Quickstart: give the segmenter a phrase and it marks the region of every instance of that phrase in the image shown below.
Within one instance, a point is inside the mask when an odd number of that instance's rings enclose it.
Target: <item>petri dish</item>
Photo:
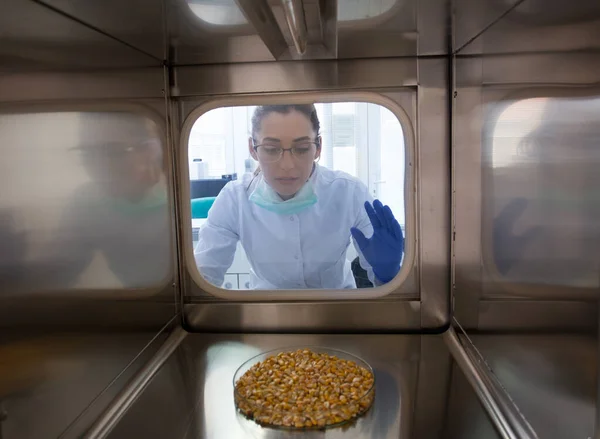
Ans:
[[[247,418],[265,427],[285,429],[323,429],[341,426],[353,421],[368,411],[374,402],[375,392],[375,376],[372,368],[366,361],[350,353],[332,348],[311,346],[294,346],[275,349],[257,355],[244,362],[236,371],[233,378],[234,401],[237,410]]]

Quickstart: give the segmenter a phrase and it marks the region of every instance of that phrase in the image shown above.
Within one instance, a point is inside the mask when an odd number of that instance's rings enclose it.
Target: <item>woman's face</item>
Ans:
[[[314,130],[308,117],[302,113],[294,110],[286,114],[274,112],[268,114],[263,118],[260,129],[255,135],[256,144],[259,147],[255,150],[251,138],[249,142],[250,153],[259,163],[266,181],[283,199],[289,199],[295,195],[310,177],[314,161],[321,155],[320,140]],[[284,150],[283,155],[277,160],[279,148]],[[296,153],[294,156],[290,148]]]
[[[86,143],[81,150],[86,168],[93,180],[112,197],[127,199],[134,202],[140,200],[161,178],[163,174],[163,164],[162,147],[158,130],[155,124],[149,120],[135,115],[115,113],[101,113],[91,115],[85,119],[81,129],[82,138],[86,139]]]
[[[85,161],[87,169],[96,182],[104,188],[111,196],[128,199],[135,202],[142,198],[148,190],[154,186],[160,179],[162,174],[162,155],[160,143],[154,139],[144,142],[139,142],[130,144],[122,142],[105,145],[101,145],[91,148],[85,154]]]

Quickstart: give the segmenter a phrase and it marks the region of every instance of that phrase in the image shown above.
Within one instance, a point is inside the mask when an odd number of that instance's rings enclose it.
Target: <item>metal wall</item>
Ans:
[[[593,331],[596,326],[596,301],[600,285],[599,232],[598,226],[600,202],[593,189],[599,185],[597,169],[600,162],[598,106],[600,102],[599,77],[600,12],[597,2],[580,2],[570,5],[560,2],[539,2],[532,0],[513,2],[470,2],[465,0],[456,2],[455,17],[454,92],[453,113],[454,257],[455,273],[454,288],[456,317],[465,326],[482,329],[540,329]]]
[[[415,240],[417,257],[409,279],[389,296],[378,302],[329,302],[325,304],[312,303],[240,304],[215,303],[215,299],[200,290],[190,274],[185,274],[184,300],[192,302],[211,301],[201,307],[191,304],[185,307],[192,314],[188,322],[193,328],[208,330],[270,331],[354,331],[358,325],[369,330],[399,331],[409,329],[444,327],[449,311],[449,251],[447,244],[448,232],[448,179],[447,122],[445,81],[446,59],[419,60],[413,59],[356,60],[187,67],[176,69],[176,89],[181,98],[177,98],[180,123],[198,106],[226,96],[228,103],[234,102],[237,94],[247,102],[260,103],[268,94],[277,93],[276,100],[285,101],[286,93],[306,93],[307,99],[318,99],[320,90],[323,100],[349,100],[342,90],[369,91],[375,98],[384,97],[404,110],[415,133],[414,169],[412,173],[416,190],[413,205],[407,206],[407,214],[416,218],[417,236],[407,238]],[[184,232],[184,262],[187,270],[195,270],[191,253],[189,223],[182,214],[181,228]],[[420,130],[419,115],[433,110],[427,130]],[[183,138],[177,153],[186,153],[185,139],[178,132],[173,138]],[[179,160],[181,176],[187,174],[186,160]],[[182,192],[182,212],[188,211],[186,192]],[[424,74],[419,78],[417,74],[419,63]],[[242,80],[248,77],[256,78],[250,82]],[[192,97],[210,93],[209,97]],[[435,215],[422,215],[423,210]],[[211,89],[204,88],[206,84],[211,84]],[[361,99],[369,99],[366,93]],[[289,299],[294,300],[293,291]],[[211,91],[218,91],[217,97]]]
[[[158,32],[158,41],[145,37],[125,41],[90,22],[104,18],[111,24],[120,9],[93,2],[55,2],[53,7],[42,2],[8,0],[0,3],[0,140],[2,194],[0,198],[0,411],[0,437],[9,438],[79,437],[163,342],[176,313],[174,278],[176,264],[171,192],[166,185],[156,192],[158,203],[147,203],[148,211],[117,214],[118,206],[105,204],[99,192],[114,176],[107,163],[113,163],[119,152],[111,147],[126,143],[147,143],[151,173],[170,182],[171,176],[165,113],[162,12],[161,3],[157,1],[159,25],[148,21],[149,29]],[[157,259],[139,264],[134,254],[157,248]],[[144,7],[134,13],[144,22],[154,13],[149,2],[143,2]],[[135,215],[146,230],[131,231],[131,215]],[[110,190],[128,187],[123,181]],[[127,29],[134,29],[133,20],[127,20]],[[53,8],[64,5],[64,12]]]
[[[153,6],[145,2],[142,17],[148,27],[160,33],[158,39],[143,39],[149,44],[154,41],[155,47],[135,46],[140,39],[122,39],[101,25],[112,20],[105,14],[117,14],[118,9],[95,11],[93,2],[73,4],[56,2],[52,5],[33,1],[7,1],[0,8],[1,41],[0,108],[2,148],[2,185],[6,189],[0,203],[0,232],[5,250],[0,259],[0,326],[6,328],[25,326],[68,328],[129,327],[158,329],[175,314],[174,275],[176,268],[170,161],[165,113],[165,74],[162,65],[162,10],[159,2]],[[142,179],[163,181],[144,212],[127,211],[125,203],[113,203],[104,194],[108,192],[133,195],[135,183],[123,176],[131,171]],[[119,159],[118,144],[146,145],[146,152],[131,154],[129,161],[130,171],[110,169]]]
[[[301,433],[302,437],[361,438],[406,438],[410,437],[429,438],[439,437],[444,428],[446,395],[448,390],[450,357],[440,336],[396,335],[297,335],[281,334],[259,335],[213,335],[191,334],[155,377],[146,391],[110,434],[110,438],[135,437],[161,438],[166,436],[185,438],[278,438],[296,436],[295,432],[263,429],[239,415],[234,410],[231,378],[240,362],[257,353],[279,346],[303,344],[334,345],[360,355],[374,367],[378,378],[376,391],[378,396],[377,402],[368,415],[346,428]],[[174,405],[165,409],[164,399],[174,400]]]
[[[123,108],[118,105],[155,112],[163,146],[164,172],[170,195],[178,196],[179,212],[187,212],[171,167],[186,147],[180,140],[180,126],[193,108],[214,98],[254,94],[258,98],[276,93],[283,99],[289,94],[362,90],[389,98],[407,112],[414,137],[414,184],[416,189],[409,210],[417,227],[413,237],[417,258],[408,281],[382,305],[374,302],[363,324],[372,329],[400,330],[445,327],[449,314],[449,173],[447,92],[446,73],[449,65],[444,55],[447,45],[447,3],[439,0],[382,3],[378,9],[372,5],[362,12],[360,3],[338,2],[340,20],[333,29],[337,45],[331,46],[329,12],[315,9],[317,2],[306,2],[305,9],[311,48],[299,61],[284,61],[295,54],[280,8],[273,2],[262,5],[273,14],[264,26],[241,2],[231,7],[244,13],[246,24],[231,26],[201,20],[197,3],[176,1],[116,4],[100,8],[92,2],[63,2],[59,0],[6,4],[3,19],[11,23],[0,52],[6,59],[8,68],[0,78],[3,112],[54,111],[93,111],[100,98],[102,111]],[[83,232],[60,233],[62,242],[80,243],[89,230],[95,230],[99,241],[115,240],[119,245],[141,248],[151,240],[170,245],[160,266],[172,265],[161,285],[151,279],[160,271],[145,263],[148,282],[108,281],[115,271],[110,265],[123,266],[123,262],[112,262],[100,245],[92,246],[100,268],[91,269],[97,280],[73,287],[72,280],[50,284],[48,272],[58,273],[36,259],[36,254],[44,252],[37,224],[12,218],[18,213],[24,218],[44,216],[48,212],[30,200],[26,209],[5,201],[6,233],[35,242],[29,254],[11,256],[6,266],[22,265],[19,270],[39,282],[40,287],[28,286],[23,276],[5,287],[6,325],[52,317],[25,312],[27,306],[46,302],[39,309],[75,309],[89,304],[105,306],[116,298],[148,307],[171,296],[178,288],[178,276],[182,276],[184,301],[215,300],[199,292],[177,263],[187,247],[186,235],[174,228],[174,198],[169,198],[169,216],[163,229],[148,224],[147,232],[155,236],[137,238],[116,225],[112,229],[103,221],[106,232],[82,218]],[[353,318],[364,315],[361,304],[341,303],[282,305],[275,312],[294,316],[323,315],[317,318],[276,319],[289,322],[289,330],[318,329],[353,330]],[[243,306],[213,303],[194,315],[197,328],[270,330],[259,313],[243,311]],[[44,256],[65,266],[86,259],[67,247],[54,246],[58,257]],[[47,145],[29,144],[26,151],[15,144],[12,151],[29,154],[49,154]],[[60,213],[69,207],[69,196],[64,193],[48,208]],[[81,182],[88,178],[82,164],[71,161],[67,175],[82,174]],[[104,48],[116,45],[125,57],[104,58]],[[42,31],[13,24],[26,16]],[[62,165],[58,163],[44,170],[41,179],[54,175]],[[65,213],[74,220],[84,216],[81,207]],[[286,40],[282,53],[274,55],[277,38]],[[74,30],[70,33],[55,35],[60,23]],[[86,322],[87,317],[73,313],[72,323]],[[419,121],[424,113],[430,120],[424,130]],[[298,306],[322,312],[295,313]],[[49,234],[56,232],[49,223],[41,219]],[[64,150],[69,142],[53,135]],[[181,231],[190,223],[180,214]],[[85,32],[95,37],[96,44],[84,39]],[[81,56],[87,48],[98,56]],[[163,61],[171,65],[169,69],[158,67]],[[23,228],[15,228],[14,221],[21,221]],[[379,318],[385,305],[387,318]],[[328,55],[316,48],[325,45]],[[13,170],[17,167],[16,157],[13,152]],[[258,317],[246,317],[242,325],[240,314]],[[323,32],[311,34],[319,25]],[[366,50],[378,46],[380,53]],[[167,117],[174,123],[167,127]],[[122,268],[132,273],[134,267]],[[82,298],[95,300],[81,303]]]
[[[218,418],[211,427],[210,409],[203,399],[210,392],[226,392],[221,380],[209,379],[209,372],[233,366],[224,354],[296,341],[343,344],[364,353],[384,372],[389,368],[389,390],[401,390],[401,407],[379,424],[362,424],[365,434],[379,433],[379,437],[480,437],[494,434],[456,368],[450,366],[449,352],[435,336],[365,335],[365,333],[444,330],[450,322],[452,298],[455,314],[464,326],[485,331],[537,330],[591,332],[598,325],[596,304],[600,279],[598,209],[600,201],[591,189],[598,186],[599,6],[595,1],[455,0],[389,1],[390,7],[374,11],[348,10],[350,2],[336,2],[344,19],[332,25],[332,10],[318,9],[319,1],[306,1],[308,50],[302,56],[296,54],[277,1],[221,2],[233,5],[227,16],[234,22],[202,22],[195,8],[200,2],[168,0],[132,2],[111,1],[5,0],[0,7],[0,121],[9,127],[0,145],[3,158],[0,180],[9,196],[1,196],[0,325],[7,335],[1,341],[8,358],[21,359],[6,370],[24,372],[16,388],[0,388],[8,416],[2,424],[12,437],[79,437],[164,337],[161,329],[183,304],[186,328],[194,331],[238,332],[246,335],[191,335],[112,434],[186,437],[224,429],[239,435],[242,427],[227,430],[230,418]],[[414,135],[414,197],[406,211],[414,217],[416,256],[408,281],[384,299],[363,302],[224,302],[207,295],[189,274],[189,222],[182,159],[188,146],[181,142],[184,121],[198,106],[220,99],[283,99],[328,93],[328,100],[348,92],[368,92],[386,98],[404,109]],[[585,337],[475,338],[476,344],[539,431],[567,438],[577,428],[577,434],[592,434],[597,341]],[[101,152],[97,160],[111,158],[106,149],[95,149],[124,142],[127,136],[159,145],[167,204],[158,204],[158,226],[147,213],[138,213],[147,227],[131,233],[110,220],[98,225],[86,218],[89,206],[71,196],[81,186],[113,180],[108,170],[96,171],[94,181],[83,159],[70,153],[85,145]],[[138,265],[137,282],[130,279],[136,266],[107,256],[117,254],[119,246],[143,252],[152,241],[163,250],[146,252],[160,257],[157,270],[151,264]],[[135,328],[144,332],[127,336],[84,335],[39,341],[38,332]],[[92,260],[73,282],[61,273],[87,259],[67,246],[93,238]],[[103,119],[101,114],[120,112],[110,123],[80,134],[81,121]],[[557,408],[577,418],[548,428],[544,420]],[[153,120],[157,128],[149,138],[139,139],[139,120]],[[64,214],[84,227],[68,227],[59,235],[55,225]],[[287,335],[282,333],[362,333],[363,335]],[[539,377],[535,392],[522,388]],[[265,13],[266,21],[253,14],[251,5]],[[175,401],[163,418],[165,398]],[[70,401],[64,410],[57,410],[56,400]],[[14,335],[26,327],[36,336]],[[117,251],[105,249],[109,240],[117,243]],[[11,385],[15,382],[8,373],[0,374]]]
[[[470,331],[473,351],[519,407],[519,412],[541,438],[597,437],[598,431],[598,370],[597,303],[600,284],[599,236],[600,200],[593,194],[599,183],[597,171],[600,159],[599,122],[600,11],[597,2],[540,2],[533,0],[506,2],[457,1],[455,5],[454,25],[453,132],[453,222],[454,310],[457,320]],[[556,335],[514,334],[547,331]],[[574,331],[582,335],[564,335]],[[463,419],[455,417],[459,427]]]
[[[338,21],[338,60],[315,60],[310,51],[300,61],[288,62],[284,54],[278,62],[257,62],[273,58],[250,50],[242,51],[245,63],[234,63],[238,52],[218,52],[220,64],[182,65],[187,61],[176,59],[172,77],[173,121],[173,138],[181,140],[175,146],[179,175],[187,175],[185,155],[188,151],[181,128],[195,108],[225,98],[228,105],[237,103],[254,104],[269,99],[283,102],[289,96],[311,100],[344,100],[344,93],[365,92],[388,99],[404,111],[414,135],[414,201],[405,207],[416,223],[416,234],[407,238],[415,242],[417,258],[407,281],[391,294],[377,301],[278,302],[269,304],[233,303],[218,300],[202,291],[202,286],[194,282],[194,266],[190,248],[191,232],[186,213],[189,209],[183,178],[180,185],[180,228],[183,234],[181,248],[183,292],[188,328],[205,331],[318,332],[356,331],[359,326],[368,331],[399,331],[442,328],[448,325],[450,312],[449,187],[449,171],[447,82],[448,60],[444,55],[447,45],[447,3],[442,1],[416,2],[399,2],[381,17],[344,22]],[[224,26],[219,36],[227,37],[231,46],[234,29]],[[204,43],[193,39],[197,51]],[[350,3],[338,2],[338,8],[348,7]],[[237,40],[250,44],[250,36]],[[420,122],[425,116],[429,120],[425,126]],[[188,29],[179,22],[177,29]],[[290,291],[290,301],[297,300]],[[192,53],[189,47],[181,53]]]

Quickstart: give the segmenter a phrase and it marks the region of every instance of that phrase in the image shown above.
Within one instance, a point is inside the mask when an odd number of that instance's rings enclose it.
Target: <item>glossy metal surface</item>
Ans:
[[[302,59],[306,60],[315,59],[330,59],[338,57],[338,16],[349,4],[344,2],[323,0],[278,0],[273,5],[273,10],[288,45],[288,49],[280,59]],[[288,11],[304,20],[304,26],[300,23],[294,24],[298,20],[293,20],[290,26],[290,20],[291,16]],[[305,48],[299,51],[297,47]]]
[[[89,185],[90,179],[76,150],[67,150],[78,142],[75,129],[78,125],[55,125],[47,118],[47,124],[26,127],[17,125],[6,125],[2,135],[21,133],[24,146],[16,149],[18,138],[13,136],[10,142],[4,143],[5,165],[14,170],[3,174],[6,180],[25,182],[5,193],[1,203],[4,211],[2,223],[3,238],[19,237],[28,247],[15,247],[0,258],[1,271],[0,280],[0,326],[4,328],[17,327],[42,328],[122,328],[158,329],[175,314],[174,291],[171,281],[162,286],[157,284],[140,289],[124,291],[113,271],[99,251],[90,265],[81,260],[74,265],[84,265],[78,283],[70,284],[60,282],[75,266],[63,266],[51,273],[42,262],[40,251],[51,251],[62,259],[75,256],[64,242],[52,246],[50,241],[66,238],[56,233],[60,217],[83,220],[86,215],[70,217],[62,208],[72,199],[71,190]],[[158,87],[141,71],[119,72],[108,74],[68,74],[64,73],[0,76],[0,83],[11,85],[10,94],[2,94],[2,98],[23,102],[3,104],[2,111],[7,114],[41,113],[25,117],[43,119],[43,113],[57,114],[66,109],[74,115],[86,113],[90,110],[123,109],[161,114],[164,104],[146,100],[142,104],[138,101],[90,105],[86,99],[102,96],[155,95]],[[99,233],[98,228],[88,234],[83,230],[65,228],[67,236],[83,238],[82,244]],[[171,239],[168,233],[156,238],[169,248]],[[123,275],[135,265],[127,264],[115,270]],[[47,178],[54,175],[59,176],[56,185],[49,185]],[[110,134],[95,132],[96,140],[101,140]],[[104,238],[126,232],[113,229]],[[28,177],[30,171],[34,171],[38,179]],[[37,140],[32,142],[32,132],[36,132]],[[49,101],[42,105],[34,102],[39,100]],[[165,256],[169,267],[169,250]],[[20,240],[12,239],[14,245]]]
[[[307,43],[307,35],[308,31],[305,17],[303,5],[301,0],[282,0],[283,11],[286,18],[286,22],[294,43],[296,50],[299,55],[303,55],[306,51]]]
[[[148,68],[104,70],[82,72],[65,70],[58,72],[24,72],[0,74],[0,103],[17,103],[47,101],[61,101],[66,102],[114,99],[141,99],[162,98],[164,89],[162,67],[150,67]]]
[[[472,362],[453,329],[452,327],[444,333],[444,337],[451,353],[469,383],[475,391],[482,405],[490,417],[496,429],[501,437],[505,439],[516,439],[520,437],[514,429],[506,413],[502,410],[502,406],[493,393],[494,389],[490,387],[478,369]]]
[[[41,2],[51,6],[64,13],[117,38],[160,60],[166,59],[164,39],[164,17],[163,0],[130,0],[126,1],[112,0],[97,2],[93,0],[40,0]]]
[[[419,203],[417,207],[421,253],[420,292],[422,309],[421,327],[441,328],[448,324],[451,312],[450,297],[451,281],[450,272],[451,212],[450,197],[450,178],[449,123],[448,94],[446,72],[448,67],[446,59],[419,60],[418,117],[418,171],[417,186],[419,193]]]
[[[485,109],[482,149],[483,183],[484,202],[482,209],[483,234],[482,241],[485,275],[491,284],[483,291],[487,297],[517,295],[523,290],[534,296],[565,298],[596,298],[600,284],[600,254],[597,250],[600,243],[600,198],[594,196],[596,187],[600,187],[600,178],[597,171],[600,161],[600,95],[594,89],[577,91],[557,87],[523,94],[516,93],[504,100],[490,102]]]
[[[437,117],[426,132],[420,134],[430,147],[426,150],[427,158],[417,160],[415,169],[422,163],[423,169],[421,195],[427,202],[427,212],[436,212],[435,215],[424,215],[421,220],[429,223],[424,227],[435,229],[436,233],[430,232],[419,245],[421,249],[426,249],[428,255],[420,261],[429,270],[426,279],[427,288],[422,292],[421,299],[428,305],[425,312],[422,307],[421,325],[414,326],[414,314],[419,310],[414,306],[395,304],[405,317],[394,317],[393,313],[382,320],[377,303],[373,304],[372,312],[367,313],[364,320],[370,329],[396,330],[402,327],[408,328],[423,327],[438,328],[446,323],[449,310],[449,300],[446,295],[449,282],[449,248],[444,245],[443,235],[449,236],[448,221],[444,215],[448,208],[443,202],[447,189],[447,175],[444,171],[445,160],[449,160],[445,143],[446,127],[444,108],[445,93],[442,73],[446,64],[441,60],[431,60],[430,75],[424,74],[422,79],[421,108],[435,108]],[[352,320],[338,320],[333,317],[338,314],[342,316],[354,309],[360,314],[361,307],[370,306],[364,303],[341,304],[329,304],[315,312],[300,313],[292,311],[297,307],[280,304],[272,306],[277,316],[276,320],[255,318],[256,314],[250,311],[253,305],[232,304],[210,305],[215,313],[200,313],[201,318],[193,319],[201,328],[217,330],[227,327],[255,331],[261,329],[271,331],[277,328],[268,322],[276,321],[288,330],[306,331],[310,328],[326,327],[344,331],[353,330]],[[384,94],[397,102],[407,112],[415,112],[414,94],[405,91]],[[178,69],[179,90],[182,95],[192,86],[202,85],[203,81],[193,80],[191,68]],[[201,291],[188,278],[185,292],[186,300],[214,300]],[[418,294],[416,279],[411,276],[398,292],[388,298]],[[182,100],[180,105],[181,121],[197,106],[208,98]],[[354,73],[357,83],[368,76],[356,75],[356,69]],[[362,62],[340,62],[359,67]],[[385,76],[389,70],[378,70],[382,75],[382,80],[386,80]],[[240,87],[253,84],[239,81]],[[389,60],[401,66],[406,62]],[[332,83],[335,89],[342,87],[339,83]],[[218,315],[228,316],[228,318],[211,318]],[[265,85],[268,78],[274,75],[264,75]],[[265,65],[260,67],[269,70],[271,66]],[[230,91],[241,92],[245,89],[235,89]],[[239,66],[241,72],[247,66]],[[256,87],[262,87],[257,80]],[[287,317],[288,306],[291,312]],[[206,70],[196,69],[198,73]],[[185,222],[181,227],[188,227]],[[296,68],[294,63],[290,68]],[[311,305],[301,305],[306,308]]]
[[[275,49],[280,55],[287,46],[281,39],[281,31],[273,26],[272,19],[262,25],[264,32],[275,32],[280,35],[269,38],[270,43],[265,44],[254,27],[245,17],[237,3],[233,0],[216,3],[212,9],[204,2],[198,2],[191,0],[166,0],[167,40],[169,59],[174,64],[220,63],[231,62],[270,61],[275,59],[269,48]],[[244,0],[241,4],[250,6],[250,2]],[[261,0],[259,4],[266,5],[266,1]]]
[[[277,27],[273,26],[273,20],[269,18],[264,21],[246,7],[251,2],[227,0],[209,3],[202,0],[167,0],[169,58],[177,65],[271,61],[275,59],[316,59],[331,58],[348,59],[445,54],[447,50],[445,29],[447,22],[449,2],[445,0],[428,0],[421,2],[414,0],[360,0],[344,1],[302,0],[302,4],[307,24],[307,49],[305,55],[297,56],[280,0],[262,1],[258,4],[268,5],[268,11],[261,6],[266,16],[275,15]],[[280,32],[285,36],[287,49],[281,53]]]
[[[504,299],[502,300],[482,300],[471,310],[478,313],[477,322],[477,328],[486,331],[504,331],[508,329],[515,331],[526,332],[531,330],[550,331],[560,331],[580,333],[593,333],[598,325],[598,312],[592,301],[559,300],[514,300]],[[465,309],[461,307],[461,315],[464,314]],[[473,299],[472,295],[466,299]]]
[[[15,113],[5,113],[0,118],[0,136],[3,148],[2,185],[13,188],[2,197],[0,222],[2,241],[10,250],[4,253],[0,264],[2,268],[2,299],[27,295],[77,295],[85,291],[88,297],[136,298],[169,291],[173,276],[170,229],[169,200],[163,162],[164,147],[159,118],[144,107],[129,107],[117,104],[73,111],[73,105],[62,111],[56,107],[21,108]]]
[[[445,387],[429,385],[428,378],[419,374],[421,343],[421,336],[393,336],[371,335],[340,336],[330,335],[208,335],[191,334],[184,342],[179,353],[168,362],[109,437],[140,437],[155,438],[164,437],[165,427],[159,424],[167,424],[170,437],[193,438],[287,438],[291,437],[396,439],[410,436],[417,419],[413,412],[415,400],[420,401],[418,408],[427,399],[445,399]],[[298,344],[332,346],[360,356],[374,368],[376,377],[376,399],[373,407],[365,416],[346,428],[332,429],[321,432],[299,433],[261,428],[237,414],[233,402],[233,374],[239,365],[257,353],[278,347]],[[424,349],[444,353],[444,347],[439,338],[429,336]],[[429,371],[447,379],[447,363],[439,362],[436,367],[429,363]],[[163,410],[165,398],[171,400],[180,410],[175,412],[167,408],[164,416],[151,416],[158,410]],[[429,417],[427,422],[441,424],[443,419]],[[429,352],[427,356],[428,361],[442,359]],[[431,416],[443,416],[443,412],[431,411]]]
[[[444,334],[444,339],[454,359],[475,391],[499,433],[503,438],[510,439],[532,439],[539,437],[521,413],[508,394],[494,376],[468,338],[464,333],[457,334],[452,326]]]
[[[599,277],[597,210],[600,203],[584,188],[597,186],[595,169],[600,159],[595,126],[598,76],[600,58],[594,49],[600,42],[596,1],[554,5],[527,0],[523,2],[458,2],[455,15],[456,47],[464,45],[455,58],[454,138],[455,272],[455,312],[461,324],[482,329],[513,328],[523,330],[529,327],[589,331],[596,326],[597,310],[591,303],[597,296]]]
[[[70,19],[39,3],[29,0],[4,0],[0,5],[0,26],[2,33],[0,37],[0,63],[3,71],[46,70],[65,68],[75,69],[90,68],[105,68],[145,66],[160,66],[160,60],[136,49],[125,45],[111,37]]]
[[[451,375],[449,382],[448,399],[445,401],[447,409],[443,431],[439,437],[445,439],[453,439],[457,438],[466,439],[502,439],[498,432],[482,405],[478,397],[459,367],[453,363]]]
[[[44,334],[19,332],[19,334],[3,331],[0,343],[0,400],[7,416],[0,423],[4,439],[21,439],[72,438],[79,437],[110,402],[127,381],[149,358],[165,339],[164,334],[154,332],[94,333],[56,333],[46,330]]]
[[[417,159],[411,172],[415,172],[419,189],[418,219],[422,231],[426,230],[417,246],[424,254],[420,261],[427,273],[423,278],[426,285],[421,292],[422,306],[420,327],[439,328],[448,322],[449,304],[447,293],[449,286],[449,228],[448,181],[447,116],[445,74],[448,64],[442,59],[422,60],[421,75],[416,79],[417,60],[390,59],[386,60],[369,60],[237,65],[177,68],[176,92],[181,96],[204,95],[211,92],[234,94],[264,92],[292,92],[317,89],[326,90],[340,90],[363,87],[394,88],[420,81],[419,102],[414,102],[415,95],[409,90],[383,94],[399,104],[407,113],[417,132],[418,145],[427,145],[427,149],[417,146]],[[248,317],[242,323],[233,316],[249,315],[242,305],[219,306],[232,320],[199,320],[201,326],[206,329],[209,321],[221,326],[258,329],[261,321]],[[291,330],[317,325],[328,325],[329,312],[337,312],[333,304],[326,307],[332,311],[311,314],[318,317],[307,319],[301,313],[292,313],[289,318],[276,319]],[[368,315],[375,319],[368,327],[397,328],[401,325],[413,329],[413,320],[404,318],[384,320],[377,319],[375,309]],[[181,99],[180,106],[181,121],[197,106],[211,98]],[[417,293],[416,280],[411,278],[397,293],[399,297]],[[194,298],[207,297],[188,279],[185,296]],[[417,113],[434,115],[426,129],[415,123]],[[263,320],[263,328],[275,329]],[[349,326],[334,324],[340,330]],[[407,74],[399,74],[399,69],[406,69]],[[415,307],[409,307],[409,314],[414,313]],[[281,305],[281,313],[285,314],[285,306]],[[251,76],[254,81],[246,81]],[[310,77],[305,72],[312,72]]]
[[[456,258],[457,314],[462,324],[473,325],[477,319],[476,301],[479,296],[571,300],[595,298],[597,294],[599,260],[596,250],[599,241],[597,208],[600,202],[587,195],[587,189],[572,189],[576,187],[594,187],[595,169],[600,159],[594,122],[585,122],[591,118],[595,120],[597,95],[595,88],[572,88],[578,77],[565,75],[571,82],[568,87],[561,84],[526,93],[514,87],[485,89],[469,80],[457,88],[455,141],[456,149]],[[563,325],[586,320],[595,312],[595,308],[581,307],[580,319],[556,319],[556,313],[535,312],[537,322],[545,315],[547,324]],[[517,110],[529,102],[544,102],[546,112],[535,113],[532,104],[526,112],[509,116],[507,110],[511,104]],[[520,325],[524,322],[507,314],[505,322]],[[504,125],[495,132],[500,114],[504,114]],[[482,310],[497,308],[506,304],[490,303]],[[556,70],[544,75],[540,70],[534,70],[538,76],[556,76]],[[469,72],[473,73],[476,65],[472,60],[465,60],[470,66]],[[569,64],[572,71],[589,63]],[[526,143],[538,145],[534,148],[518,149]],[[487,62],[484,58],[479,64],[481,73]],[[592,71],[583,69],[590,81],[593,76]],[[473,178],[482,182],[481,186],[472,184]],[[531,76],[522,71],[523,79]],[[574,310],[569,304],[564,310]],[[531,309],[534,304],[523,305]]]
[[[212,335],[190,334],[169,359],[111,433],[110,438],[134,437],[157,438],[244,438],[248,437],[269,438],[311,437],[370,438],[456,438],[499,438],[477,401],[472,389],[456,365],[451,366],[449,352],[439,336],[329,335]],[[261,428],[236,413],[232,393],[234,372],[240,364],[258,353],[275,348],[299,344],[331,346],[359,355],[373,366],[376,376],[376,399],[373,409],[355,423],[343,428],[330,429],[325,431],[299,432]],[[473,357],[461,348],[461,364],[472,368],[469,373],[488,379],[490,375],[487,369],[473,368]],[[501,399],[497,389],[488,397]],[[553,338],[545,336],[538,339],[550,343]],[[453,351],[461,342],[454,338]],[[502,437],[528,437],[520,434]],[[555,438],[560,436],[548,435],[543,437]],[[562,427],[565,420],[558,420]]]
[[[523,0],[488,0],[484,1],[472,0],[453,0],[453,21],[452,38],[453,42],[452,47],[455,52],[460,51],[472,43],[476,37],[483,34],[488,29],[496,24],[500,19],[519,3],[523,3]]]
[[[176,326],[162,345],[127,384],[117,396],[112,400],[110,404],[96,420],[85,434],[83,438],[90,439],[99,439],[107,437],[122,418],[133,403],[140,395],[157,372],[180,345],[188,334],[182,327]]]
[[[458,2],[456,22],[456,49],[474,36],[476,30],[486,24],[494,23],[477,38],[460,50],[461,54],[483,53],[487,55],[505,53],[518,53],[561,52],[591,50],[597,50],[600,46],[600,6],[596,0],[582,0],[570,3],[559,0],[493,1],[475,1],[463,0]],[[502,16],[501,20],[493,21]]]
[[[379,302],[367,301],[311,303],[219,303],[185,304],[184,309],[187,323],[191,331],[256,332],[294,332],[307,333],[324,332],[328,333],[343,332],[357,332],[358,327],[363,332],[385,331],[390,332],[399,332],[407,328],[418,328],[421,323],[421,304],[417,301],[392,301],[388,300]]]
[[[340,58],[376,57],[413,56],[417,54],[419,37],[417,27],[417,1],[411,0],[392,0],[381,3],[378,10],[374,13],[363,12],[364,18],[338,22],[338,54]],[[342,2],[338,2],[341,9],[346,4],[355,3],[357,10],[361,5],[365,10],[367,1],[359,2]],[[340,9],[340,14],[344,13]]]
[[[254,28],[259,37],[269,50],[274,59],[278,59],[287,49],[287,44],[271,8],[267,0],[252,1],[242,0],[236,0],[237,5]]]
[[[526,418],[541,438],[564,439],[594,437],[597,401],[597,371],[598,357],[597,340],[595,336],[559,335],[471,335],[474,344]]]
[[[417,84],[417,59],[399,59],[348,60],[332,61],[303,61],[272,63],[256,63],[202,66],[179,67],[175,69],[177,82],[172,96],[218,96],[251,93],[267,93],[309,91],[320,90],[326,91],[337,90],[360,90],[382,88],[396,88],[406,86],[413,86]]]
[[[445,344],[442,336],[437,337],[421,336],[420,341],[421,347],[419,357],[418,383],[413,418],[411,437],[415,438],[441,438],[448,429],[448,414],[450,402],[451,374],[454,367],[452,358]],[[487,417],[482,413],[483,422],[489,424]],[[466,382],[466,387],[470,387]],[[464,437],[460,435],[455,437]]]
[[[100,298],[92,298],[89,293],[81,292],[76,296],[64,297],[48,294],[44,297],[29,295],[22,295],[15,297],[0,298],[0,332],[5,330],[23,328],[44,332],[48,329],[70,331],[119,330],[126,331],[134,329],[148,331],[157,330],[176,314],[177,308],[173,300],[173,291],[171,287],[163,293],[145,300],[141,299],[131,300]]]
[[[451,10],[453,2],[445,0],[419,0],[417,3],[417,26],[419,37],[417,56],[424,56],[445,55],[451,52],[452,48],[452,30],[451,26],[452,20],[452,14]]]

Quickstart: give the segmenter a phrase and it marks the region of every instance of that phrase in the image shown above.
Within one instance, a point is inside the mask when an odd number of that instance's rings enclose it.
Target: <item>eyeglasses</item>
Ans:
[[[111,142],[88,142],[72,148],[70,150],[79,152],[83,154],[95,154],[106,155],[107,153],[116,154],[114,153],[123,154],[127,154],[132,152],[155,148],[160,149],[161,147],[161,142],[157,139],[147,139],[142,141],[132,142],[115,141]]]
[[[296,144],[289,148],[282,148],[281,146],[270,144],[264,144],[254,145],[254,149],[257,153],[259,160],[265,163],[272,163],[281,160],[285,152],[290,152],[293,158],[300,160],[306,160],[311,158],[311,152],[314,150],[313,147],[319,148],[319,142],[307,142],[309,141]]]

